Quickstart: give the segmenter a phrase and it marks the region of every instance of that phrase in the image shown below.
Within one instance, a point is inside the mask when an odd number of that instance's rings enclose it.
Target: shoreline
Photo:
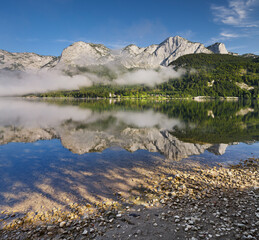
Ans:
[[[152,172],[146,172],[146,177],[140,180],[128,192],[113,192],[117,201],[97,202],[93,204],[82,204],[74,203],[63,210],[55,208],[48,212],[28,212],[23,216],[15,217],[14,213],[1,213],[6,215],[0,221],[6,225],[0,232],[1,239],[23,239],[83,239],[87,238],[104,239],[173,239],[198,239],[254,239],[258,238],[259,214],[258,204],[259,198],[259,182],[258,177],[259,159],[249,159],[239,164],[226,168],[221,166],[217,167],[200,166],[176,163],[170,168],[166,165],[160,167]]]
[[[27,96],[22,96],[22,98],[29,99],[73,99],[92,100],[114,100],[118,101],[129,100],[190,100],[199,102],[200,101],[207,101],[216,100],[225,101],[223,100],[230,101],[237,101],[241,99],[242,98],[236,97],[215,97],[205,96],[185,97],[93,97],[95,98],[87,97],[83,98],[67,97],[45,97],[31,96],[33,97]],[[253,98],[247,98],[250,99],[255,99]]]
[[[259,98],[242,98],[233,96],[229,97],[217,97],[203,96],[183,97],[82,97],[49,97],[29,96],[1,96],[0,99],[2,98],[4,99],[13,98],[17,99],[18,98],[29,100],[81,100],[98,100],[121,101],[151,101],[164,101],[183,100],[199,102],[218,101],[231,101],[236,102],[244,100],[250,100],[254,101],[259,100]]]

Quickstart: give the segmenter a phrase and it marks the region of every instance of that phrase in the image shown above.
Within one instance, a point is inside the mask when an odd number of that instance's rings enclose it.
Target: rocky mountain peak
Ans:
[[[77,70],[77,66],[101,65],[114,62],[122,65],[127,68],[155,68],[161,66],[168,66],[171,62],[184,55],[198,53],[206,53],[210,54],[214,53],[227,54],[228,52],[223,43],[216,43],[206,48],[203,44],[196,42],[192,42],[180,36],[176,36],[172,37],[169,37],[159,44],[155,44],[145,47],[139,47],[133,44],[127,46],[119,51],[114,51],[101,44],[87,43],[82,41],[76,42],[64,49],[60,57],[42,56],[32,53],[11,53],[4,51],[0,51],[0,69],[22,70],[25,71],[28,69],[40,69],[42,68],[47,69],[54,68],[64,71],[68,70],[70,71]]]
[[[94,55],[99,54],[100,56],[104,56],[110,53],[110,49],[101,44],[97,44],[82,42],[84,41],[80,41],[74,43],[68,47],[64,49],[61,55],[61,59],[63,57],[67,57],[68,54],[72,59],[74,55],[76,57],[79,55],[90,54]]]
[[[135,44],[131,44],[122,49],[122,53],[125,54],[125,53],[127,54],[131,54],[135,55],[139,54],[145,50],[145,48],[141,48],[135,45]]]
[[[219,54],[228,54],[228,52],[224,44],[222,43],[216,42],[218,43],[215,43],[207,47],[208,49],[214,53]]]
[[[184,41],[188,41],[188,40],[184,38],[177,35],[178,36],[170,37],[166,38],[161,44],[162,45],[166,43],[171,43],[175,42],[175,43]]]
[[[61,57],[57,67],[60,68],[64,68],[66,64],[67,65],[77,65],[81,66],[97,64],[107,62],[103,59],[111,54],[111,53],[110,49],[101,44],[97,44],[82,42],[84,41],[80,41],[74,43],[68,47],[64,49],[61,55]]]
[[[174,36],[176,37],[170,37],[168,38],[160,44],[158,48],[155,52],[155,53],[158,57],[160,55],[163,59],[160,64],[161,65],[168,66],[170,62],[174,61],[175,60],[179,57],[187,54],[198,53],[212,53],[211,51],[206,48],[203,44],[199,43],[191,42],[186,39],[179,36]]]
[[[0,69],[13,70],[18,70],[22,71],[31,70],[36,70],[40,69],[50,62],[54,62],[53,63],[57,61],[57,57],[51,56],[45,56],[34,53],[30,53],[26,52],[22,53],[17,52],[13,53],[4,50],[0,50]]]
[[[179,36],[174,36],[176,37],[169,37],[163,41],[163,42],[159,44],[159,48],[162,47],[166,47],[169,51],[173,51],[174,50],[180,45],[185,42],[189,42],[189,41]]]

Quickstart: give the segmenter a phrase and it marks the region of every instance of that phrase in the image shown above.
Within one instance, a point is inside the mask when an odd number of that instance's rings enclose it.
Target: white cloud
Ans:
[[[258,21],[256,21],[251,17],[251,13],[254,11],[253,7],[259,4],[257,0],[230,0],[227,7],[225,6],[212,5],[211,8],[215,17],[214,19],[216,22],[220,22],[224,24],[233,26],[238,27],[258,27]]]
[[[259,11],[259,0],[228,0],[225,5],[218,5],[214,4],[210,7],[214,16],[214,21],[222,24],[226,26],[220,30],[222,31],[216,36],[211,38],[207,43],[208,45],[217,42],[222,42],[235,40],[239,38],[257,38],[259,34],[259,21],[257,12]]]
[[[235,33],[225,32],[221,32],[220,35],[221,36],[224,38],[235,38],[240,37],[240,35]]]
[[[225,31],[220,32],[218,36],[217,37],[213,37],[205,44],[209,44],[207,45],[217,42],[223,42],[237,38],[242,37],[246,37],[246,34],[242,34],[231,31],[223,30]]]

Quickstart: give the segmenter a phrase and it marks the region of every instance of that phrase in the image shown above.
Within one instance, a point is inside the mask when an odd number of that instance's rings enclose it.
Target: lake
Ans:
[[[202,165],[206,164],[211,166],[235,164],[242,160],[259,157],[259,102],[249,100],[245,101],[210,101],[200,102],[183,100],[163,101],[135,101],[101,100],[43,99],[1,98],[0,103],[0,210],[13,210],[22,212],[28,210],[47,209],[55,206],[60,207],[71,202],[80,201],[91,201],[113,199],[113,190],[121,191],[129,189],[144,174],[151,173],[160,166],[165,164],[170,167],[187,163]]]

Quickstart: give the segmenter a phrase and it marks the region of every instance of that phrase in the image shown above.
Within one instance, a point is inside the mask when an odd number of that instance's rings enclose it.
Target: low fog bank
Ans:
[[[9,96],[22,95],[32,93],[38,93],[61,89],[63,90],[78,89],[83,86],[89,86],[93,83],[89,79],[84,76],[79,76],[79,75],[71,77],[63,75],[59,72],[49,71],[29,72],[7,71],[0,71],[0,96]]]
[[[51,104],[39,101],[32,101],[13,98],[15,99],[2,98],[4,99],[0,99],[0,128],[5,126],[26,127],[42,127],[55,128],[61,126],[65,121],[71,120],[80,125],[83,124],[88,124],[90,125],[97,122],[101,129],[100,123],[104,121],[106,125],[108,119],[115,119],[108,128],[117,129],[121,126],[125,125],[125,128],[129,126],[139,128],[151,128],[155,127],[161,129],[171,129],[176,126],[182,127],[182,123],[179,119],[171,118],[164,114],[155,112],[152,109],[141,112],[128,111],[126,112],[120,110],[114,111],[95,112],[87,108],[82,109],[77,105],[72,106],[68,105],[59,106],[55,104]],[[105,130],[109,132],[109,129]]]
[[[114,82],[121,85],[127,85],[144,84],[151,87],[155,86],[156,84],[160,84],[166,82],[170,79],[174,78],[178,78],[182,76],[183,75],[185,71],[183,70],[176,71],[171,68],[163,67],[162,66],[159,70],[147,69],[140,69],[136,71],[130,72],[129,72],[121,76],[117,79]]]
[[[117,74],[117,78],[111,81],[104,76],[101,77],[97,74],[84,72],[71,76],[65,75],[64,72],[55,70],[47,71],[47,70],[35,72],[32,71],[28,72],[1,70],[0,73],[0,96],[19,96],[32,93],[40,93],[57,90],[77,90],[81,87],[91,86],[94,84],[108,84],[129,85],[144,84],[151,87],[157,84],[160,84],[174,78],[179,78],[184,74],[184,70],[175,71],[172,68],[162,67],[157,70],[149,69],[140,69],[129,72]],[[109,70],[114,71],[114,67]]]

